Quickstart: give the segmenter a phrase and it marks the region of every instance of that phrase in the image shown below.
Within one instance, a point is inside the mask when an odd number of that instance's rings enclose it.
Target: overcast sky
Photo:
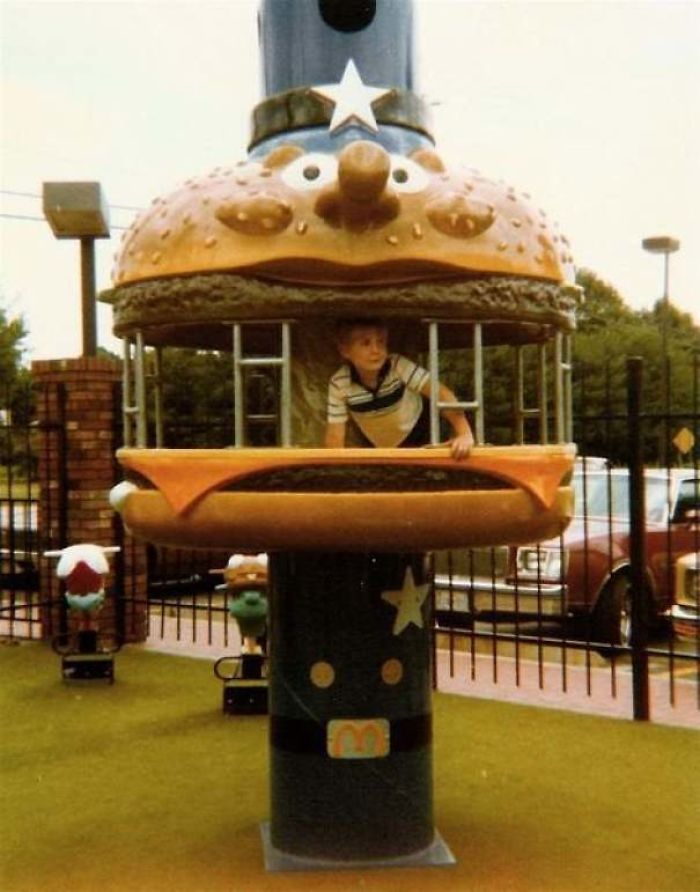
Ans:
[[[667,233],[681,240],[681,251],[671,258],[671,300],[700,321],[700,2],[591,0],[418,0],[419,90],[433,104],[436,145],[448,161],[464,162],[530,193],[570,237],[576,261],[611,283],[634,308],[650,308],[663,292],[663,259],[641,251],[642,237]],[[78,244],[55,240],[41,213],[41,182],[48,180],[100,180],[111,207],[112,239],[98,242],[98,289],[109,287],[112,258],[122,232],[138,210],[193,175],[245,158],[250,112],[260,97],[256,27],[257,0],[156,0],[57,2],[2,0],[2,174],[0,298],[12,315],[23,314],[30,332],[28,358],[76,356],[81,350]],[[111,311],[99,308],[99,343],[118,351],[111,333]]]

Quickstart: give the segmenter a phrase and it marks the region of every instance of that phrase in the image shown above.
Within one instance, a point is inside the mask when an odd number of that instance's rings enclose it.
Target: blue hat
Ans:
[[[432,143],[427,106],[414,91],[413,0],[262,0],[259,13],[259,31],[264,99],[253,110],[250,152],[253,157],[268,153],[280,144],[292,141],[309,151],[337,151],[356,139],[374,140],[391,152],[407,153]]]

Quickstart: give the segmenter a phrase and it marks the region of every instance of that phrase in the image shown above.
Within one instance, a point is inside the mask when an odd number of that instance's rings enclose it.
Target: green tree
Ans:
[[[19,424],[28,424],[33,414],[33,397],[31,377],[28,368],[23,364],[24,350],[23,342],[28,333],[22,316],[10,317],[0,300],[0,409],[8,411],[15,422]]]
[[[23,363],[23,341],[27,333],[23,318],[10,316],[0,302],[0,404],[2,429],[0,439],[0,473],[3,483],[12,480],[13,476],[23,478],[30,474],[33,466],[33,459],[31,446],[32,436],[29,426],[34,414],[34,396],[30,372]]]
[[[624,299],[614,287],[600,278],[590,270],[582,269],[577,271],[576,282],[583,290],[584,298],[577,312],[577,330],[582,333],[597,332],[609,326],[632,321],[635,315],[634,311],[626,305]]]
[[[6,310],[0,301],[0,383],[4,389],[9,389],[15,382],[20,373],[23,351],[22,342],[27,333],[22,317],[10,318]]]
[[[683,424],[682,413],[688,413],[688,426],[697,425],[698,399],[698,364],[700,344],[700,329],[689,315],[659,301],[651,311],[635,311],[629,308],[618,292],[590,271],[581,270],[576,279],[584,290],[584,301],[578,317],[578,330],[574,340],[574,361],[575,375],[574,414],[578,429],[576,438],[588,451],[606,455],[620,463],[626,462],[626,418],[627,384],[626,361],[629,356],[640,356],[643,361],[643,401],[645,420],[647,461],[657,461],[663,453],[661,442],[672,437],[674,428]],[[668,400],[664,391],[664,324],[666,331],[669,377]]]

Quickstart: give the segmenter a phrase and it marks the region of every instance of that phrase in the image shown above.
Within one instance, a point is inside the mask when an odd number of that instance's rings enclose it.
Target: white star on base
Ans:
[[[335,107],[329,127],[331,134],[354,123],[364,127],[375,133],[378,133],[378,126],[371,106],[374,102],[391,93],[392,89],[378,88],[364,85],[353,60],[351,58],[347,63],[342,79],[339,84],[327,84],[311,88],[311,92],[333,103]]]
[[[423,619],[421,608],[427,596],[429,589],[429,584],[416,586],[414,579],[412,568],[407,566],[405,573],[402,590],[389,590],[381,593],[381,599],[395,607],[397,612],[393,628],[393,635],[398,635],[411,623],[423,629]]]

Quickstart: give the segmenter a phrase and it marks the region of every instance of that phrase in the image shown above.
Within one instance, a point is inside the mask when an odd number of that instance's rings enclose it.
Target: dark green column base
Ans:
[[[424,849],[405,856],[360,860],[336,860],[298,856],[287,853],[276,848],[272,843],[270,837],[270,826],[267,821],[260,825],[263,847],[265,868],[268,872],[319,871],[327,871],[361,869],[453,866],[457,863],[453,853],[436,830],[430,845]]]
[[[276,850],[298,857],[347,862],[398,858],[428,849],[433,844],[431,691],[430,676],[430,607],[422,555],[297,553],[273,555],[270,562],[270,747],[271,806],[270,843]]]

